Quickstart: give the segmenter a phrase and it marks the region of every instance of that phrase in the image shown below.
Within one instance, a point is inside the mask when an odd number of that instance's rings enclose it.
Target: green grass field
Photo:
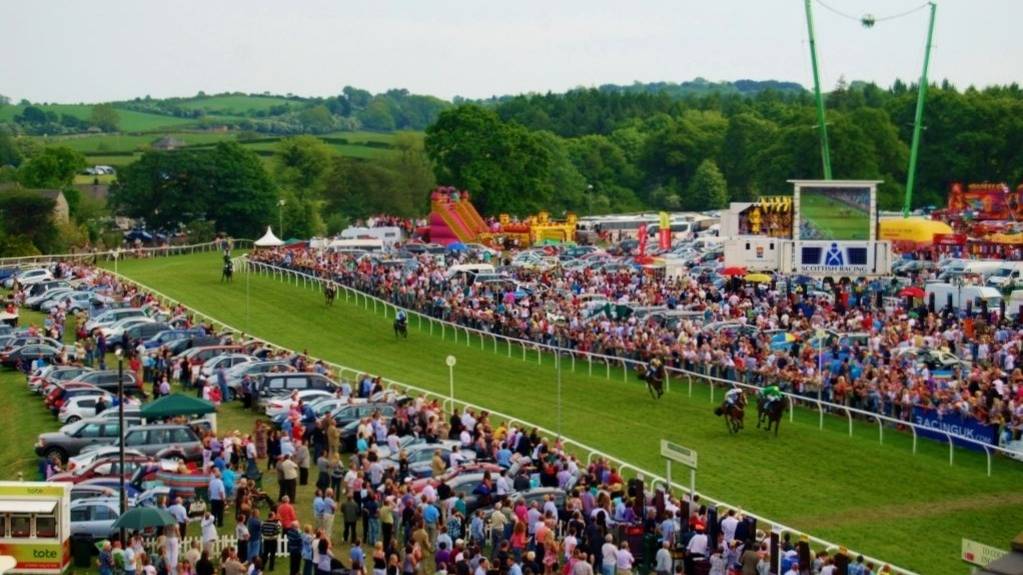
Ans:
[[[120,117],[120,129],[127,132],[136,132],[151,131],[195,124],[197,120],[141,112],[119,108],[117,110]],[[92,104],[52,104],[37,106],[46,111],[52,111],[61,114],[67,114],[85,120],[89,119],[92,111]],[[21,113],[23,106],[13,105],[0,106],[0,122],[7,122],[13,120],[14,116]]]
[[[673,382],[670,394],[654,402],[634,377],[624,384],[620,370],[606,380],[602,366],[594,365],[594,376],[587,376],[586,363],[578,362],[574,373],[566,361],[562,380],[563,434],[649,470],[663,471],[657,441],[666,437],[700,452],[699,489],[708,495],[848,547],[926,574],[954,574],[966,571],[959,559],[960,538],[966,537],[1004,548],[1023,523],[1023,465],[996,458],[991,478],[987,476],[984,456],[957,449],[954,466],[949,466],[947,446],[921,439],[918,454],[912,455],[910,436],[887,429],[881,446],[876,425],[857,422],[853,438],[847,436],[845,419],[825,417],[825,430],[819,431],[817,412],[797,411],[794,424],[785,421],[777,438],[752,428],[730,437],[722,421],[714,416],[708,389],[699,383],[688,398],[685,383]],[[504,345],[495,353],[489,341],[481,351],[478,339],[470,345],[421,330],[413,320],[408,341],[395,341],[387,318],[341,299],[333,309],[324,308],[321,294],[260,276],[252,276],[247,290],[243,273],[230,286],[219,283],[219,255],[204,254],[120,263],[120,272],[236,327],[288,347],[442,393],[448,390],[448,373],[443,360],[449,353],[457,356],[456,397],[557,430],[557,375],[549,356],[539,366],[534,352],[523,362],[520,349],[513,349],[510,359]]]
[[[870,216],[868,212],[838,201],[820,193],[802,193],[800,197],[800,219],[808,222],[819,231],[820,237],[812,239],[829,240],[869,240]]]
[[[287,105],[293,107],[302,107],[301,103],[279,97],[238,95],[222,95],[189,100],[179,103],[180,107],[188,109],[201,109],[213,114],[231,115],[242,116],[253,111],[263,111],[279,105]]]

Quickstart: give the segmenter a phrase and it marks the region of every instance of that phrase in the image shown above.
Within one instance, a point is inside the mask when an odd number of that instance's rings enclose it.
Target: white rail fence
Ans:
[[[521,354],[522,361],[527,361],[534,354],[538,365],[543,364],[545,352],[570,359],[570,369],[575,373],[577,360],[586,364],[587,375],[594,376],[594,364],[598,373],[602,370],[606,379],[617,377],[620,370],[623,382],[628,382],[630,369],[646,363],[631,359],[574,350],[496,334],[445,321],[409,308],[405,308],[341,283],[291,269],[260,262],[251,261],[243,255],[235,260],[240,266],[299,287],[319,290],[324,282],[329,282],[342,290],[346,301],[383,313],[384,317],[395,317],[399,309],[405,311],[411,322],[414,317],[419,330],[428,330],[432,336],[438,331],[442,338],[452,337],[455,341],[464,340],[467,347],[473,347],[478,338],[481,351],[491,347],[494,353],[501,353],[500,348],[506,348],[507,357]],[[992,475],[992,456],[996,453],[1012,458],[1019,457],[1016,452],[962,435],[931,427],[920,426],[912,422],[873,412],[817,399],[811,396],[783,392],[788,404],[789,420],[794,421],[796,406],[805,407],[819,414],[819,429],[824,430],[825,413],[845,415],[848,422],[848,432],[851,437],[854,433],[854,415],[877,424],[879,443],[884,444],[886,423],[889,429],[901,427],[908,428],[912,435],[912,452],[916,455],[919,429],[942,434],[946,437],[949,453],[949,465],[955,465],[955,441],[975,445],[986,453],[987,475]],[[704,382],[709,386],[711,403],[715,402],[715,386],[738,387],[753,391],[761,389],[758,385],[712,376],[707,371],[703,372],[666,367],[671,376],[665,382],[666,390],[670,392],[672,380],[686,380],[688,396],[692,397],[694,380]],[[513,347],[518,348],[513,354]]]
[[[407,393],[415,393],[438,400],[449,413],[455,407],[487,411],[495,418],[522,429],[533,428],[549,438],[556,439],[569,451],[589,463],[599,457],[620,467],[623,475],[642,475],[654,484],[660,484],[690,496],[689,487],[674,481],[669,482],[664,476],[656,472],[638,467],[619,458],[578,441],[559,435],[553,431],[514,416],[495,411],[487,407],[471,403],[420,387],[386,378],[381,378],[388,388],[402,390]],[[837,544],[820,538],[791,527],[744,510],[745,514],[770,527],[775,532],[788,532],[797,537],[806,537],[810,543],[824,549],[835,550],[841,547]],[[299,285],[318,287],[318,278],[279,268],[273,272]],[[169,305],[179,305],[179,302],[154,289],[120,274],[116,274],[123,280],[138,286]],[[368,371],[324,360],[325,364],[336,370],[340,379],[351,373],[354,379]],[[195,315],[223,329],[238,333],[244,331],[188,306],[184,306]],[[880,559],[864,555],[865,559],[879,565],[889,565],[891,572],[901,575],[917,575],[912,571],[898,567]],[[726,509],[739,509],[737,505],[732,505],[697,491],[701,501]],[[252,338],[272,349],[293,351],[261,338]],[[850,557],[861,554],[850,549]],[[460,328],[454,332],[473,333]]]
[[[73,253],[0,258],[0,267],[19,266],[26,266],[63,261],[86,262],[93,260],[106,260],[145,257],[157,257],[198,253],[222,250],[229,243],[233,248],[243,249],[252,245],[252,240],[246,239],[229,239],[186,245],[175,245],[135,248],[123,248],[101,251],[81,251]]]

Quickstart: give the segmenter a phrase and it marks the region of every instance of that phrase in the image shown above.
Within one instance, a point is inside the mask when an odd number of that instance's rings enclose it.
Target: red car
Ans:
[[[100,458],[85,467],[52,475],[47,481],[77,483],[93,479],[119,477],[118,471],[120,466],[117,454]],[[154,462],[149,457],[136,455],[126,455],[124,472],[120,474],[126,479],[130,478],[139,467]]]

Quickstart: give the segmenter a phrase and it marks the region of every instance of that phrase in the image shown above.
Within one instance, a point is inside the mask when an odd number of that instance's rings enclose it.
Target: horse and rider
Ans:
[[[667,375],[663,361],[655,357],[645,364],[637,364],[635,370],[640,380],[647,383],[648,390],[654,399],[658,399],[664,394],[664,385]]]
[[[719,416],[723,416],[730,433],[733,434],[737,433],[744,428],[744,413],[746,405],[746,397],[744,391],[738,387],[732,387],[726,394],[723,403],[719,408],[715,410],[715,414]]]
[[[337,296],[338,290],[337,285],[330,281],[326,281],[323,288],[324,292],[325,300],[325,304],[328,306],[332,306]]]
[[[407,339],[408,335],[407,316],[405,310],[398,310],[393,325],[394,334],[396,339],[398,338]]]
[[[770,431],[773,425],[775,435],[777,436],[781,418],[785,410],[784,394],[776,383],[771,383],[760,390],[758,394],[758,419],[757,428],[760,428],[762,423],[766,422],[766,431]]]
[[[232,282],[234,265],[232,260],[231,260],[229,252],[225,251],[223,255],[223,264],[221,282]]]

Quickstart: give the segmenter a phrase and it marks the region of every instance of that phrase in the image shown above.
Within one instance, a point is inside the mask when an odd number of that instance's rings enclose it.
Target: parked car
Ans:
[[[48,289],[37,295],[31,296],[26,298],[23,305],[37,311],[41,308],[42,304],[49,300],[62,297],[75,291],[73,289],[67,286],[62,286],[51,289]]]
[[[125,447],[135,449],[149,456],[159,458],[176,458],[192,462],[201,461],[203,447],[198,437],[190,426],[177,424],[157,424],[131,427],[125,433]],[[119,441],[115,440],[114,445],[119,445]]]
[[[123,334],[127,336],[129,340],[135,345],[140,341],[144,341],[163,331],[166,331],[170,325],[161,321],[151,321],[132,325],[123,329]]]
[[[111,324],[99,327],[99,330],[114,347],[118,346],[125,330],[133,326],[145,323],[153,323],[154,320],[146,316],[139,316],[135,317],[129,317],[118,320]]]
[[[37,268],[20,272],[12,277],[8,277],[4,282],[4,287],[11,290],[16,280],[21,286],[26,286],[45,281],[52,280],[53,276],[49,269],[41,268]]]
[[[62,462],[66,462],[70,457],[80,454],[86,447],[109,445],[118,439],[120,434],[119,423],[115,420],[110,421],[79,421],[66,431],[50,432],[40,434],[35,449],[36,456],[48,458],[54,455],[59,456]]]
[[[277,360],[270,361],[255,361],[238,364],[228,369],[225,374],[229,389],[227,401],[231,401],[239,394],[239,390],[242,381],[245,375],[249,375],[253,379],[262,374],[270,372],[297,372],[287,361]]]
[[[199,345],[190,347],[175,356],[175,361],[179,361],[182,359],[186,359],[190,361],[194,359],[204,362],[214,357],[224,354],[241,352],[243,348],[237,345],[224,345],[219,343],[221,339],[215,338],[216,344],[212,345]]]
[[[88,416],[94,415],[95,403],[100,396],[104,397],[108,405],[112,403],[116,400],[115,396],[104,390],[97,388],[81,387],[65,390],[59,399],[51,404],[50,408],[62,423],[68,423],[67,416],[68,418],[67,409],[73,409],[73,413],[84,414]],[[87,412],[85,407],[79,407],[78,402],[92,399],[92,403]],[[75,403],[75,407],[71,408],[71,403]],[[80,415],[77,419],[84,419]]]
[[[240,364],[251,363],[257,361],[256,357],[242,353],[226,353],[224,354],[215,356],[205,361],[200,370],[200,377],[208,379],[212,379],[217,370],[222,367],[226,370]]]
[[[432,473],[431,464],[435,451],[439,452],[446,464],[449,460],[451,453],[457,442],[443,442],[441,443],[425,443],[411,446],[405,449],[409,465],[409,472],[412,477],[420,478],[429,477]],[[392,454],[387,458],[380,460],[385,469],[398,469],[400,453]],[[476,454],[472,450],[459,450],[465,461],[470,462],[475,460]]]
[[[60,482],[79,483],[85,481],[105,477],[123,477],[127,479],[141,466],[151,462],[150,458],[144,455],[140,456],[125,456],[123,471],[120,462],[120,455],[109,455],[94,460],[91,464],[52,475],[47,481]]]
[[[142,317],[146,315],[142,309],[138,308],[116,308],[103,311],[98,315],[86,321],[84,328],[87,333],[91,333],[96,329],[103,327],[109,326],[120,320],[133,317]]]
[[[46,300],[40,307],[40,311],[47,313],[62,304],[65,306],[65,309],[72,313],[82,311],[89,312],[94,309],[109,304],[111,298],[89,291],[75,290],[57,297]]]
[[[113,537],[116,533],[112,526],[120,514],[119,502],[116,498],[112,499],[88,498],[72,502],[70,509],[70,537],[77,539],[87,539],[96,541]]]
[[[112,488],[88,483],[74,484],[69,490],[71,503],[81,500],[101,498],[101,499],[117,497],[118,491]]]
[[[88,383],[94,385],[99,388],[117,394],[119,385],[119,378],[123,376],[123,383],[125,394],[134,397],[140,397],[144,396],[144,390],[140,387],[135,374],[126,370],[120,376],[117,370],[98,370],[85,373],[72,381],[80,383]]]
[[[186,340],[192,337],[205,335],[203,328],[190,328],[186,329],[166,329],[150,337],[143,342],[144,347],[148,350],[160,347],[179,340]]]
[[[67,465],[68,470],[89,466],[96,461],[105,457],[115,456],[119,456],[120,450],[119,446],[103,446],[103,447],[80,454],[74,457],[69,458]],[[125,449],[125,457],[134,456],[143,457],[144,455],[140,451],[132,449]]]
[[[260,395],[264,398],[289,394],[294,391],[314,389],[333,391],[338,387],[335,382],[320,374],[307,372],[300,372],[296,373],[268,373],[260,376],[255,383]]]
[[[88,372],[93,371],[92,368],[81,366],[61,366],[51,365],[44,368],[40,372],[29,377],[28,383],[29,389],[37,393],[42,393],[46,386],[55,383],[63,381],[70,381]]]
[[[73,423],[80,420],[96,417],[96,406],[101,395],[105,398],[105,403],[108,407],[116,401],[116,396],[99,390],[100,393],[75,395],[65,400],[59,408],[58,419],[62,424]]]
[[[281,395],[268,400],[265,409],[265,414],[272,419],[276,419],[279,416],[286,416],[292,407],[294,403],[290,395]],[[297,394],[297,400],[305,404],[311,404],[323,399],[332,399],[336,397],[334,392],[326,390],[314,389],[301,390]]]
[[[56,347],[45,344],[29,344],[10,350],[0,352],[0,364],[7,366],[15,366],[20,363],[29,363],[39,359],[52,363],[58,358],[63,350],[63,347]]]

